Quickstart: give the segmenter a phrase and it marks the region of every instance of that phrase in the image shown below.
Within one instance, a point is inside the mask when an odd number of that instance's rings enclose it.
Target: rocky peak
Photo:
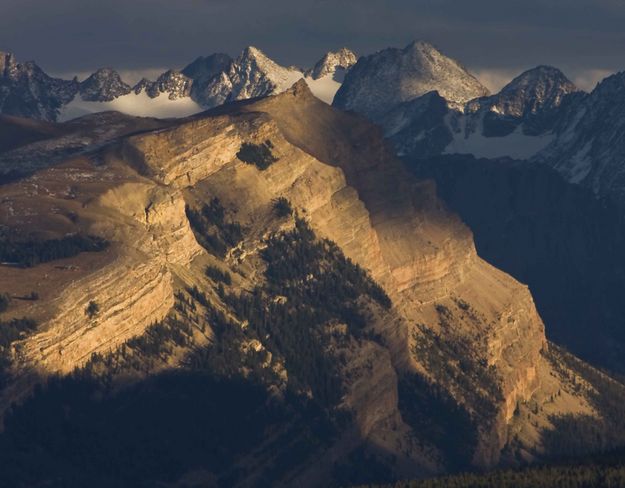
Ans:
[[[618,95],[622,97],[625,92],[625,71],[616,73],[602,80],[595,88],[591,94],[592,97],[598,97]],[[617,101],[622,102],[624,98],[621,98]]]
[[[9,53],[0,52],[0,113],[51,121],[56,119],[62,105],[69,102],[75,95],[78,89],[78,83],[74,80],[67,81],[50,77],[34,62],[18,63],[14,56]]]
[[[119,74],[114,70],[110,68],[101,68],[90,76],[80,84],[80,93],[83,100],[88,101],[111,101],[121,96],[129,94],[132,90],[130,86],[123,82]]]
[[[556,128],[556,140],[536,156],[536,160],[554,167],[569,181],[588,187],[600,197],[614,200],[621,208],[625,208],[625,171],[623,164],[625,153],[625,140],[623,136],[625,129],[625,71],[608,77],[598,84],[590,94],[567,98],[567,103],[563,105],[564,116]]]
[[[471,99],[488,95],[488,90],[462,66],[456,61],[444,55],[430,44],[422,41],[415,41],[403,49],[389,48],[369,56],[363,57],[351,68],[336,96],[334,103],[337,107],[356,111],[376,120],[399,104],[416,98],[432,91],[436,91],[454,106],[460,108]]]
[[[267,56],[259,49],[253,46],[248,46],[243,51],[236,61],[239,66],[245,68],[251,68],[258,69],[265,72],[269,72],[287,68],[285,68],[279,65]]]
[[[499,94],[493,97],[493,108],[501,113],[518,117],[530,114],[535,114],[540,111],[556,108],[561,104],[563,99],[568,94],[579,90],[559,69],[548,66],[539,66],[521,74],[504,87]]]
[[[308,74],[315,80],[330,74],[334,74],[337,70],[337,69],[346,70],[352,67],[357,61],[357,57],[354,52],[346,48],[341,48],[340,50],[333,52],[328,52],[322,59],[317,62],[313,68]]]
[[[280,93],[291,87],[295,81],[303,77],[303,73],[295,68],[287,68],[280,65],[268,57],[258,48],[251,46],[246,48],[238,58],[231,64],[227,74],[233,89],[227,97],[231,100],[238,100]]]
[[[191,95],[193,80],[176,70],[169,70],[159,76],[155,82],[151,82],[144,78],[133,87],[133,91],[137,94],[144,90],[150,98],[155,98],[163,93],[167,93],[169,99],[174,100]]]
[[[144,77],[140,81],[136,83],[132,89],[136,95],[144,91],[148,92],[147,91],[147,89],[154,83],[148,79]]]

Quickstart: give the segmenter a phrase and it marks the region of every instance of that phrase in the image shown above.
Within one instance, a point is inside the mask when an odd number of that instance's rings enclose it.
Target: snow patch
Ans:
[[[331,104],[337,91],[341,87],[341,82],[336,80],[332,74],[328,74],[318,79],[314,79],[311,77],[306,77],[305,79],[312,93],[318,98],[327,104]]]
[[[169,99],[167,95],[163,94],[155,98],[151,98],[144,92],[137,94],[131,93],[117,98],[109,102],[95,102],[85,101],[78,95],[68,104],[63,107],[57,121],[62,122],[93,113],[108,111],[116,111],[135,116],[165,118],[175,118],[188,116],[205,110],[188,96],[174,100]]]

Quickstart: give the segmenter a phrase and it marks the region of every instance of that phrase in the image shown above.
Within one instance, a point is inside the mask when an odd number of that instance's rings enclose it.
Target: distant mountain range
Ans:
[[[498,93],[492,95],[459,63],[443,55],[428,43],[416,42],[403,49],[387,49],[363,58],[350,70],[333,103],[337,107],[361,113],[381,125],[399,154],[408,159],[421,159],[444,154],[469,154],[479,158],[509,158],[543,163],[555,169],[568,181],[590,188],[598,197],[612,199],[621,207],[625,206],[625,174],[622,163],[625,157],[625,73],[614,74],[603,81],[590,93],[581,92],[559,69],[548,66],[538,66],[517,76]]]
[[[235,59],[220,53],[198,58],[181,70],[168,70],[153,81],[144,78],[133,86],[125,82],[117,71],[110,68],[99,69],[83,81],[58,79],[48,76],[35,62],[19,63],[12,54],[0,52],[0,113],[49,121],[63,121],[91,113],[115,110],[131,115],[159,117],[163,118],[185,116],[232,101],[281,93],[304,77],[314,94],[330,104],[339,87],[345,73],[357,60],[356,55],[347,49],[327,53],[312,68],[305,70],[294,67],[283,67],[269,58],[257,48],[248,47]]]
[[[403,49],[389,48],[359,59],[349,48],[327,53],[310,69],[281,66],[255,47],[248,47],[235,59],[220,53],[198,58],[181,70],[167,70],[154,81],[143,79],[131,87],[114,69],[101,68],[83,81],[52,78],[33,62],[19,63],[12,54],[0,53],[0,113],[49,121],[64,121],[91,113],[113,110],[132,115],[165,118],[186,116],[233,101],[282,93],[302,77],[317,97],[342,109],[360,113],[380,124],[400,155],[410,158],[421,158],[443,154],[470,154],[476,157],[525,159],[548,164],[570,181],[590,188],[600,197],[610,197],[625,206],[625,173],[621,168],[625,147],[624,127],[625,99],[625,72],[611,76],[589,94],[579,90],[559,69],[540,65],[521,74],[493,95],[458,62],[446,56],[429,43],[417,40]]]

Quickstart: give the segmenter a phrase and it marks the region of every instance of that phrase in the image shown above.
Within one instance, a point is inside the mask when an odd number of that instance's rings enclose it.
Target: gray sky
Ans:
[[[220,51],[235,55],[246,45],[256,45],[281,64],[311,65],[327,50],[346,46],[363,55],[390,46],[402,47],[415,38],[427,40],[468,67],[488,86],[497,87],[522,70],[540,64],[550,64],[559,67],[583,88],[591,88],[598,79],[611,72],[625,70],[625,0],[269,0],[0,0],[0,50],[14,52],[20,60],[34,60],[51,73],[81,73],[102,66],[110,66],[120,70],[158,70],[170,67],[181,67],[198,56]]]

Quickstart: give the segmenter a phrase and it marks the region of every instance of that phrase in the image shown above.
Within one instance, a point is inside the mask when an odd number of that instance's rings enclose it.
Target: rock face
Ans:
[[[528,132],[540,132],[551,127],[541,127],[540,120],[536,121],[536,117],[548,118],[551,112],[558,109],[567,95],[578,91],[575,85],[558,69],[550,66],[538,66],[519,75],[504,87],[498,94],[471,102],[467,105],[466,112],[472,113],[481,110],[486,110],[498,115],[522,121],[525,125],[524,130]],[[489,132],[487,127],[484,127],[484,132],[487,136]]]
[[[361,58],[347,76],[333,103],[336,107],[347,110],[352,110],[365,115],[373,120],[377,120],[391,109],[404,102],[410,101],[431,91],[437,91],[455,107],[461,107],[470,100],[482,96],[488,95],[488,90],[456,61],[445,56],[427,42],[417,41],[400,50],[392,48]]]
[[[228,97],[229,100],[241,100],[279,93],[287,89],[302,76],[302,72],[293,68],[284,68],[270,59],[261,51],[254,47],[248,47],[243,52],[231,65],[227,73],[231,83],[232,89]]]
[[[589,188],[599,196],[612,199],[622,207],[625,203],[625,175],[621,165],[625,151],[625,140],[623,136],[623,114],[625,110],[625,73],[618,73],[605,79],[588,95],[580,95],[567,105],[565,114],[555,130],[556,136],[554,141],[535,157],[536,161],[547,164],[555,169],[569,181]]]
[[[49,77],[34,62],[18,63],[12,54],[0,52],[0,113],[10,115],[33,118],[43,120],[55,120],[61,107],[72,99],[78,90],[79,86],[76,80],[68,81]]]
[[[497,94],[471,100],[460,110],[451,106],[439,93],[431,93],[398,106],[385,115],[381,121],[387,135],[394,143],[398,152],[411,157],[422,158],[442,154],[471,154],[477,157],[493,158],[506,156],[518,159],[526,159],[536,154],[553,140],[553,131],[563,118],[567,105],[580,94],[574,85],[556,68],[540,66],[523,73],[514,79]]]
[[[68,261],[79,268],[72,277],[53,265],[28,269],[11,268],[7,283],[46,283],[40,302],[24,305],[20,313],[39,317],[39,330],[15,344],[12,386],[2,393],[3,405],[25,396],[33,383],[52,373],[65,373],[88,362],[92,353],[103,354],[111,377],[126,381],[162,369],[184,371],[199,343],[225,349],[243,362],[228,365],[242,382],[258,377],[279,403],[297,395],[322,407],[335,426],[335,435],[322,443],[306,444],[318,429],[291,432],[288,422],[238,454],[236,465],[215,473],[242,487],[266,481],[276,485],[316,486],[351,482],[340,477],[342,463],[364,454],[365,466],[382,466],[393,480],[471,466],[489,467],[500,463],[502,450],[529,460],[542,456],[541,430],[553,428],[552,414],[595,414],[585,393],[557,394],[565,385],[550,361],[543,326],[527,287],[483,261],[476,253],[471,231],[439,201],[434,183],[413,176],[392,153],[379,129],[360,117],[338,111],[315,98],[303,79],[284,93],[249,103],[235,103],[206,114],[133,135],[105,146],[90,158],[78,157],[2,188],[2,224],[22,232],[41,225],[54,235],[81,230],[108,238],[113,246],[104,254],[82,255]],[[257,300],[268,299],[262,310],[276,310],[290,298],[272,291],[266,251],[275,237],[302,228],[293,216],[276,216],[276,203],[285,198],[315,235],[326,240],[322,252],[341,253],[365,270],[390,298],[388,305],[359,296],[360,333],[352,332],[353,308],[341,319],[321,323],[312,336],[320,350],[316,360],[334,365],[330,379],[340,387],[340,394],[329,401],[301,379],[318,365],[297,365],[297,359],[311,349],[289,341],[289,333],[252,335],[257,317],[244,315]],[[185,340],[161,349],[151,362],[129,352],[154,336],[144,332],[152,320],[162,319],[170,306],[179,326],[186,315],[191,332]],[[282,466],[269,447],[308,446],[290,465]],[[263,361],[248,366],[227,341],[230,334],[242,336],[241,351],[262,353]],[[197,223],[210,218],[228,233],[230,245],[221,253],[212,249],[220,234]],[[324,274],[320,268],[294,280],[298,289],[316,283]],[[207,264],[230,273],[220,286],[205,274]],[[313,412],[295,404],[287,414],[297,424]],[[242,153],[251,147],[256,155],[270,152],[269,164],[258,164]],[[101,314],[89,321],[84,309],[92,299],[101,304]],[[449,414],[442,423],[432,417],[431,405]],[[123,360],[135,364],[132,375],[124,377]],[[285,445],[274,442],[286,431]],[[118,347],[134,334],[138,340]],[[71,199],[65,189],[72,181]]]
[[[111,101],[121,96],[131,93],[131,87],[122,81],[120,75],[114,70],[110,68],[102,68],[95,72],[80,84],[80,95],[83,100],[87,101],[104,102]]]
[[[544,320],[551,340],[563,345],[583,359],[613,371],[625,371],[623,359],[624,337],[618,324],[625,320],[619,292],[625,285],[625,223],[616,206],[597,200],[590,189],[568,183],[555,171],[545,165],[522,162],[478,160],[467,156],[449,156],[410,162],[411,167],[422,177],[435,179],[441,196],[473,230],[479,255],[501,269],[529,285],[541,316]]]
[[[169,70],[161,75],[154,83],[144,78],[132,89],[136,95],[144,91],[147,93],[150,98],[155,98],[162,94],[166,94],[171,101],[190,96],[192,91],[193,80],[185,75],[181,72],[173,70]]]

